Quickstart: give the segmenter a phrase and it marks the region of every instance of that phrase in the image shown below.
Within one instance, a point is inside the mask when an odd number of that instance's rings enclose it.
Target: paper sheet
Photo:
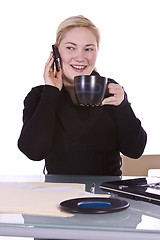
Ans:
[[[0,213],[17,213],[37,215],[59,216],[66,217],[72,216],[75,214],[65,212],[60,210],[59,207],[60,202],[70,199],[79,197],[90,196],[92,197],[97,195],[85,192],[85,184],[65,183],[32,183],[0,183],[0,193],[1,197],[0,200]]]

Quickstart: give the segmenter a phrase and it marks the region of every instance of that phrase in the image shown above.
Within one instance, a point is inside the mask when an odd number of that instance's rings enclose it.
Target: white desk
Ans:
[[[81,240],[85,239],[100,240],[112,239],[116,240],[123,239],[129,240],[136,239],[153,239],[160,240],[160,206],[140,201],[136,201],[128,199],[124,199],[130,203],[130,207],[124,211],[107,214],[76,214],[72,217],[55,217],[39,216],[15,214],[0,214],[0,236],[34,237],[38,238],[57,239],[68,239]],[[86,183],[86,190],[89,190],[94,181],[96,184],[96,193],[103,193],[99,188],[100,183],[104,181],[118,179],[114,177],[76,176],[49,175],[44,179],[48,182],[67,182]],[[33,177],[25,177],[10,177],[10,179],[5,177],[0,177],[0,181],[33,181]],[[34,182],[36,178],[38,182],[43,180],[43,176],[35,177],[34,175]],[[118,198],[117,196],[113,196]]]

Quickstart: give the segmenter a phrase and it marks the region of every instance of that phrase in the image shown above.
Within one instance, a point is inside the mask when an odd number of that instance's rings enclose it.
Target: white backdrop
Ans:
[[[101,75],[112,78],[119,82],[123,86],[127,93],[135,113],[142,123],[148,134],[148,141],[145,154],[160,154],[159,140],[160,132],[159,122],[160,122],[159,98],[160,78],[160,42],[159,25],[160,21],[159,6],[160,0],[101,0],[97,1],[91,0],[83,0],[79,1],[71,0],[0,0],[0,84],[1,82],[0,101],[0,174],[38,174],[42,172],[43,162],[33,162],[26,158],[17,148],[17,140],[19,136],[22,125],[22,120],[23,100],[32,87],[43,84],[43,72],[45,63],[51,50],[51,45],[55,40],[55,34],[57,27],[61,21],[70,16],[81,14],[91,19],[101,31],[101,44],[96,66]]]

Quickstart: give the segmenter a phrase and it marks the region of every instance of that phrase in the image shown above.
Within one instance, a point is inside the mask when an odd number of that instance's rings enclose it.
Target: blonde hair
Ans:
[[[56,34],[56,41],[55,45],[58,47],[65,33],[70,29],[76,27],[85,27],[87,28],[95,35],[97,43],[98,49],[99,47],[100,39],[100,35],[99,30],[93,23],[92,21],[85,17],[81,15],[77,15],[79,16],[73,16],[66,19],[59,25]]]

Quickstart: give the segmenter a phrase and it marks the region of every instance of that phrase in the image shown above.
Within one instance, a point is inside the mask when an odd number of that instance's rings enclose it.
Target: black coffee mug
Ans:
[[[109,80],[104,77],[97,75],[81,75],[79,76],[75,76],[74,79],[74,89],[78,104],[82,106],[100,106],[104,98],[106,92],[107,82]]]

